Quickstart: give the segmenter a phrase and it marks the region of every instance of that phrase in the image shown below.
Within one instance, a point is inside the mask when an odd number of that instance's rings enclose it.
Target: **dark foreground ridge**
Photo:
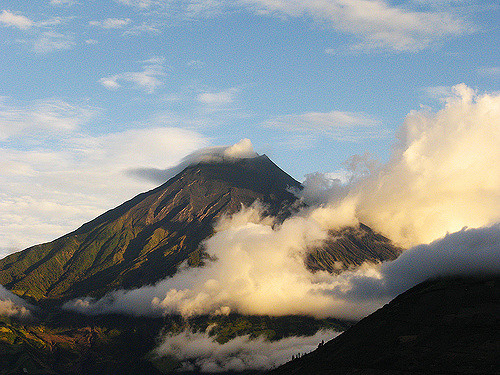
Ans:
[[[298,198],[290,190],[300,190],[302,185],[280,169],[266,155],[254,158],[233,160],[219,163],[201,163],[190,166],[154,190],[141,194],[85,224],[75,231],[51,242],[31,247],[0,260],[0,283],[16,294],[28,300],[58,303],[65,300],[86,296],[99,297],[114,289],[129,289],[154,283],[175,273],[182,262],[187,261],[190,266],[199,266],[203,264],[204,254],[200,243],[213,233],[214,224],[223,215],[235,213],[243,206],[249,206],[257,200],[267,206],[267,213],[282,219],[289,215]],[[339,232],[332,232],[332,239],[328,241],[325,247],[313,250],[306,261],[311,270],[339,271],[339,261],[346,267],[357,265],[366,260],[377,262],[396,258],[401,250],[366,226],[361,225],[357,228],[347,228]]]
[[[387,305],[361,321],[336,338],[311,353],[292,361],[269,373],[269,375],[345,375],[349,374],[370,375],[465,374],[500,374],[500,275],[490,277],[448,278],[427,281],[400,295]]]

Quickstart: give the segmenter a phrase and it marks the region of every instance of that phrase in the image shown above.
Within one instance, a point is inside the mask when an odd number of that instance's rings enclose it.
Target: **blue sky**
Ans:
[[[138,193],[154,186],[151,181],[133,179],[126,171],[138,167],[168,168],[199,147],[233,144],[244,138],[250,138],[256,151],[268,154],[278,165],[301,181],[308,172],[337,172],[350,157],[367,153],[384,163],[388,159],[399,128],[409,113],[426,106],[438,111],[454,85],[463,83],[480,93],[497,93],[500,81],[499,1],[449,0],[370,1],[366,0],[231,0],[129,0],[101,1],[43,0],[28,2],[3,0],[0,6],[0,224],[0,256],[35,243],[51,240]]]

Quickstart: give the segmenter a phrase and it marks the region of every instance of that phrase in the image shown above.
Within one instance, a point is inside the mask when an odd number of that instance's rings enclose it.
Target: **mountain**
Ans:
[[[485,277],[442,278],[427,281],[402,294],[385,306],[361,321],[336,338],[319,347],[313,352],[293,360],[273,371],[268,375],[293,374],[307,375],[366,374],[374,375],[417,374],[500,374],[500,361],[498,355],[500,351],[500,275]]]
[[[233,213],[257,200],[262,201],[267,208],[267,214],[277,216],[282,219],[289,215],[297,199],[291,191],[301,189],[301,184],[280,169],[266,155],[253,158],[232,160],[218,163],[203,162],[188,167],[156,189],[143,193],[87,223],[76,230],[49,243],[34,246],[0,260],[0,283],[13,292],[32,301],[59,301],[84,296],[100,297],[114,289],[128,289],[156,282],[175,273],[179,265],[186,260],[190,266],[203,265],[204,255],[201,242],[213,233],[214,224],[222,215]],[[392,259],[398,256],[401,250],[366,226],[361,225],[357,228],[346,228],[339,232],[334,232],[324,248],[314,249],[306,262],[311,270],[325,269],[332,272],[339,271],[339,262],[343,262],[344,267],[359,264],[366,260],[377,261]]]

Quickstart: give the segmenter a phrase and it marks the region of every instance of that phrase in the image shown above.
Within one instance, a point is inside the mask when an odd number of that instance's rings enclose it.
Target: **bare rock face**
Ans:
[[[219,163],[200,163],[189,167],[154,190],[141,194],[85,224],[73,232],[51,242],[31,247],[0,260],[0,284],[22,297],[32,300],[59,301],[84,296],[100,297],[111,290],[123,288],[128,289],[154,283],[176,272],[179,265],[186,260],[191,267],[203,264],[203,254],[200,243],[212,234],[214,224],[222,215],[231,214],[259,199],[267,208],[267,213],[282,219],[289,215],[297,199],[290,191],[301,189],[301,184],[280,169],[266,155],[254,158],[233,160]],[[366,226],[347,228],[337,233],[332,232],[332,237],[323,248],[313,250],[305,262],[312,271],[322,269],[332,272],[338,271],[339,261],[346,267],[359,264],[366,260],[377,261],[396,258],[401,250]]]

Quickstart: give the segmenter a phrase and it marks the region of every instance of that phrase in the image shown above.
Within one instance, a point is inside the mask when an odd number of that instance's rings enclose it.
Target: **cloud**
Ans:
[[[72,6],[79,3],[73,0],[50,0],[50,5],[55,6]]]
[[[247,370],[267,370],[280,365],[292,359],[292,356],[308,353],[317,348],[320,342],[331,340],[340,333],[333,331],[319,331],[313,336],[290,337],[275,341],[268,341],[261,337],[252,340],[249,336],[239,336],[223,344],[218,343],[207,333],[184,331],[178,334],[168,334],[163,337],[161,343],[154,353],[159,356],[171,356],[180,362],[180,369],[185,371],[216,372],[225,372],[234,371],[239,372]]]
[[[0,13],[0,23],[6,26],[10,26],[18,28],[24,30],[31,28],[34,24],[34,22],[28,18],[24,16],[13,13],[7,10],[2,10],[2,13]]]
[[[385,165],[377,166],[366,156],[355,158],[346,165],[352,169],[350,183],[323,183],[326,194],[315,201],[319,206],[305,208],[280,224],[268,217],[263,217],[258,206],[247,208],[232,216],[222,219],[215,229],[216,233],[203,244],[212,261],[202,268],[185,268],[172,277],[153,285],[129,291],[117,291],[98,301],[83,299],[69,303],[66,307],[91,314],[118,312],[140,315],[158,315],[164,313],[179,313],[185,316],[237,312],[242,314],[273,315],[305,314],[317,317],[360,318],[380,307],[396,294],[429,277],[480,272],[500,272],[500,224],[490,225],[500,221],[500,171],[492,166],[499,165],[499,122],[500,96],[479,95],[464,85],[458,85],[443,109],[434,114],[426,109],[410,113],[400,131],[398,144],[391,160]],[[355,226],[362,222],[411,248],[395,261],[380,265],[366,264],[354,270],[335,275],[324,272],[310,273],[303,262],[307,252],[325,241],[329,229]],[[321,178],[314,178],[312,183],[316,188],[322,184]],[[481,229],[461,230],[465,226]]]
[[[129,170],[128,174],[135,177],[152,181],[156,183],[162,183],[179,173],[187,167],[202,162],[211,162],[215,163],[219,162],[256,157],[258,155],[253,149],[253,145],[249,139],[243,139],[231,146],[209,147],[193,152],[182,159],[179,164],[172,168],[165,169],[145,168],[137,168]]]
[[[380,127],[380,121],[362,113],[358,113],[337,111],[325,112],[311,112],[298,115],[289,115],[277,117],[264,122],[264,126],[283,130],[291,132],[298,132],[303,133],[309,136],[315,136],[328,137],[336,140],[349,141],[356,141],[361,139],[386,137],[389,133]]]
[[[490,77],[494,79],[499,79],[500,77],[500,66],[496,66],[494,67],[483,67],[478,70],[478,73],[483,76],[488,77]]]
[[[160,4],[161,4],[161,1],[157,0],[116,0],[116,2],[123,4],[123,5],[136,7],[141,9],[145,9],[148,8],[153,5]]]
[[[80,126],[88,122],[97,116],[100,110],[92,107],[72,104],[59,99],[49,99],[36,101],[27,106],[20,106],[9,103],[8,98],[4,97],[0,99],[0,141],[15,137],[24,136],[22,137],[31,136],[44,137],[58,133],[68,133],[78,130]]]
[[[408,246],[429,242],[450,232],[458,231],[465,226],[480,227],[497,222],[500,218],[500,169],[493,167],[500,164],[500,95],[480,95],[463,84],[453,87],[454,95],[446,99],[444,108],[434,113],[428,109],[410,112],[398,135],[398,141],[391,160],[368,177],[357,182],[351,189],[350,198],[356,202],[356,218],[401,244]]]
[[[431,278],[447,276],[466,276],[496,274],[500,273],[500,223],[491,226],[473,229],[464,229],[454,233],[448,234],[443,238],[426,245],[419,245],[406,251],[394,261],[381,264],[376,278],[354,272],[346,273],[343,277],[349,280],[349,289],[347,293],[337,293],[348,298],[363,300],[375,300],[381,298],[393,298],[411,287]]]
[[[206,139],[196,132],[174,128],[161,127],[134,129],[102,135],[90,135],[87,129],[100,113],[99,109],[72,104],[56,99],[38,101],[22,106],[8,105],[5,99],[0,106],[0,212],[0,245],[3,255],[42,242],[52,240],[76,228],[85,222],[137,194],[155,186],[152,182],[130,178],[126,172],[131,169],[147,166],[158,169],[176,165],[181,158],[207,144]]]
[[[353,35],[360,39],[359,43],[352,48],[359,50],[374,49],[386,49],[399,52],[422,50],[435,42],[448,37],[455,37],[472,31],[472,27],[468,25],[461,19],[448,12],[428,10],[415,11],[401,7],[395,7],[382,0],[348,0],[318,1],[301,0],[285,1],[261,0],[241,0],[242,4],[253,7],[254,11],[260,14],[294,17],[302,17],[309,16],[336,30]]]
[[[331,298],[325,291],[331,290],[337,286],[336,279],[326,272],[311,273],[306,267],[303,259],[308,247],[319,245],[327,236],[326,228],[308,214],[293,217],[279,225],[271,218],[262,216],[260,207],[256,206],[244,210],[220,222],[216,228],[216,234],[203,244],[210,257],[217,260],[209,263],[202,268],[185,268],[177,274],[154,285],[128,291],[123,290],[114,292],[98,301],[82,299],[66,303],[66,308],[86,313],[95,314],[116,312],[138,315],[154,315],[179,313],[186,317],[207,314],[226,314],[233,311],[242,314],[280,316],[296,314],[309,315],[320,318],[331,316],[346,318],[361,317],[374,310],[374,305],[353,304],[345,300]]]
[[[40,34],[33,42],[33,48],[34,52],[41,53],[46,53],[61,50],[71,49],[75,44],[74,37],[71,35],[61,33],[52,31],[45,31]]]
[[[28,309],[32,307],[23,300],[6,289],[0,284],[0,316],[11,316],[21,318],[26,318],[31,316],[30,310]]]
[[[139,72],[129,72],[121,73],[100,79],[99,82],[105,87],[110,90],[115,90],[121,88],[123,82],[135,84],[135,87],[143,90],[150,94],[154,93],[163,83],[163,82],[160,78],[166,75],[164,65],[164,60],[159,58],[155,59],[144,61],[143,70]]]
[[[204,92],[199,94],[197,98],[198,101],[203,104],[209,109],[215,110],[219,110],[228,105],[234,102],[235,98],[239,91],[239,89],[235,88],[229,88],[229,89],[217,92]]]
[[[106,29],[117,29],[122,28],[130,24],[131,20],[128,18],[121,19],[119,18],[108,18],[102,21],[89,21],[89,26],[100,27]]]

